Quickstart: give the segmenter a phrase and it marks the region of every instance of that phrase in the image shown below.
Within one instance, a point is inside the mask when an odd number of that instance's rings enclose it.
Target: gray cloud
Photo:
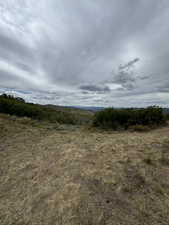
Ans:
[[[110,88],[106,86],[91,85],[81,85],[80,88],[82,90],[94,92],[110,92]]]
[[[144,77],[139,77],[134,69],[134,64],[135,64],[141,59],[137,58],[133,60],[132,60],[125,64],[119,66],[117,72],[113,72],[113,79],[109,80],[111,81],[106,81],[106,82],[114,84],[119,84],[121,85],[121,89],[120,87],[119,90],[128,89],[126,90],[131,90],[135,88],[136,84],[139,79],[143,80],[146,78]]]
[[[169,4],[168,0],[163,0],[156,2],[153,0],[125,1],[121,0],[117,1],[91,0],[82,1],[74,0],[48,0],[50,1],[42,0],[37,1],[29,0],[6,0],[0,3],[0,88],[5,91],[14,88],[15,93],[22,95],[30,101],[35,101],[43,103],[88,105],[108,106],[113,105],[134,105],[141,104],[146,105],[155,101],[164,105],[168,104],[169,100],[168,94],[169,68],[168,60],[169,56],[168,38],[169,34]]]
[[[139,58],[135,58],[135,59],[130,61],[126,64],[124,65],[120,65],[119,68],[120,70],[129,69],[135,65],[133,64],[135,64],[141,60]]]
[[[0,45],[1,57],[4,58],[9,59],[13,57],[13,61],[14,60],[17,58],[21,58],[27,60],[31,60],[32,62],[33,56],[33,52],[27,46],[23,44],[18,40],[17,40],[14,38],[1,33],[0,36]]]

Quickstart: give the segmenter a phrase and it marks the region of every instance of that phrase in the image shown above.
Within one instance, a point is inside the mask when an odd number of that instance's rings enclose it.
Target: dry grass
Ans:
[[[84,129],[83,127],[59,127],[58,124],[53,125],[45,124],[38,125],[36,122],[20,120],[6,116],[0,115],[0,200],[0,224],[5,225],[169,225],[169,127],[157,129],[150,132],[143,133],[135,132],[110,132]]]

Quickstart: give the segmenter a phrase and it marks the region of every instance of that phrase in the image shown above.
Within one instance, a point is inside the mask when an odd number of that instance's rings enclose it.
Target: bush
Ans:
[[[102,111],[100,111],[96,113],[94,118],[93,125],[97,127],[107,128],[118,129],[120,128],[127,129],[132,126],[138,126],[135,128],[141,129],[144,127],[137,127],[141,125],[144,126],[158,126],[165,123],[166,120],[164,114],[163,116],[163,112],[162,108],[156,106],[152,106],[144,109],[119,109],[109,108]]]
[[[130,126],[129,129],[129,130],[134,131],[143,132],[150,131],[150,126],[140,125],[132,125],[134,126]]]
[[[26,117],[38,120],[47,120],[51,122],[56,122],[56,121],[60,123],[75,124],[75,119],[72,115],[67,112],[59,111],[55,111],[57,110],[53,109],[40,105],[31,103],[27,103],[21,98],[16,98],[10,95],[2,94],[4,95],[0,95],[0,113],[6,113],[4,114],[14,115],[20,117]]]
[[[166,116],[166,120],[169,120],[169,113],[167,113]]]

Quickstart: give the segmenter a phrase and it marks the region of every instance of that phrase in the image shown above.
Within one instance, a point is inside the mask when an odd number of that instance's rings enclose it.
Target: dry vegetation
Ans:
[[[5,225],[169,225],[169,126],[162,128],[147,132],[133,132],[125,131],[121,132],[101,131],[74,126],[43,123],[39,124],[29,119],[19,119],[0,114],[0,121],[0,224]]]

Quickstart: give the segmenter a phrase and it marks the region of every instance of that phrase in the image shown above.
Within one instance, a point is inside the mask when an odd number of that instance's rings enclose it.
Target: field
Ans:
[[[5,225],[169,225],[169,126],[146,132],[114,131],[109,131],[99,130],[82,125],[66,125],[52,124],[45,122],[39,123],[30,119],[22,118],[18,118],[6,115],[0,114],[0,224]]]

